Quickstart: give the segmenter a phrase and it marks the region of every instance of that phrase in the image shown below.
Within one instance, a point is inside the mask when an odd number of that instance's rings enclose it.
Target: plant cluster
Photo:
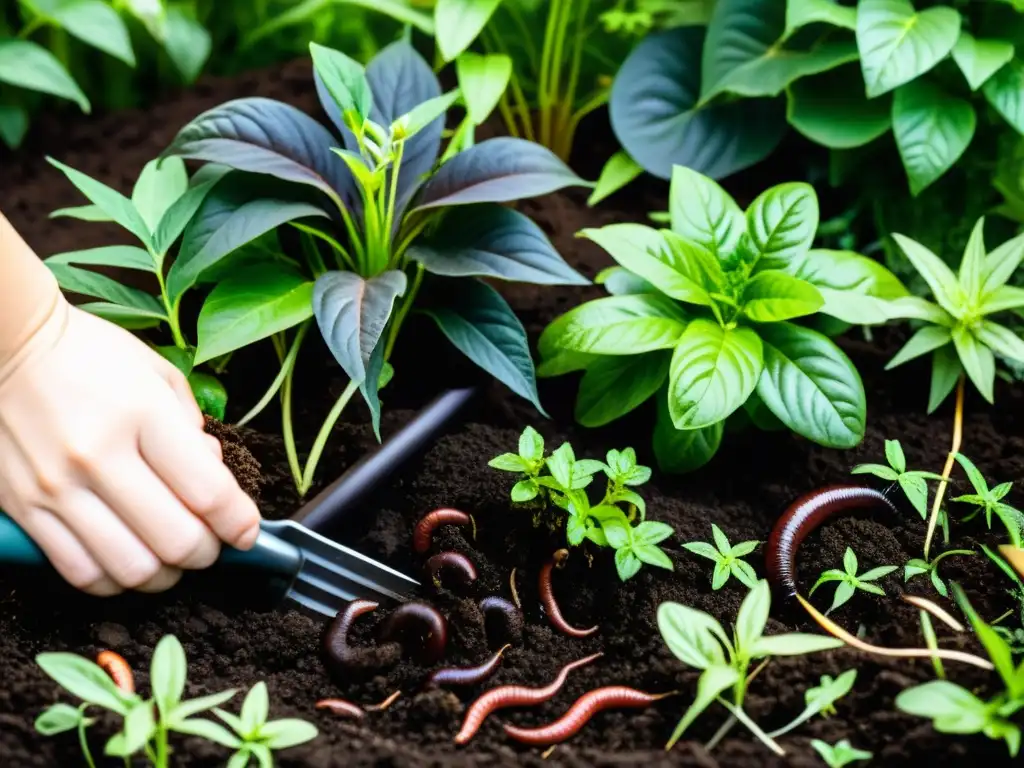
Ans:
[[[884,590],[874,582],[897,570],[897,566],[881,566],[873,568],[861,574],[857,574],[859,566],[857,557],[852,547],[847,547],[843,560],[843,570],[831,569],[824,571],[812,587],[809,594],[813,593],[822,584],[835,581],[839,582],[836,588],[832,603],[826,614],[831,613],[850,600],[858,589],[867,592],[882,596],[886,595]]]
[[[672,570],[673,562],[658,545],[675,533],[668,524],[646,520],[646,503],[634,489],[650,480],[651,468],[638,464],[634,449],[609,450],[605,462],[591,459],[577,459],[571,445],[566,442],[546,456],[544,439],[534,428],[526,427],[519,440],[518,453],[504,453],[490,460],[489,467],[521,475],[511,492],[512,502],[522,505],[539,505],[542,514],[550,504],[566,512],[564,520],[567,544],[575,547],[587,540],[597,546],[612,548],[618,575],[623,582],[637,574],[644,564]],[[594,505],[588,496],[587,489],[599,474],[605,474],[606,480],[603,498]],[[563,523],[560,516],[553,524],[559,528]],[[534,523],[539,525],[540,517],[535,515]]]
[[[53,704],[37,718],[35,726],[41,734],[49,736],[76,730],[86,764],[95,768],[86,732],[97,720],[87,715],[89,707],[96,706],[124,719],[121,729],[105,742],[104,755],[124,758],[126,765],[134,756],[144,756],[153,768],[168,768],[170,756],[169,737],[172,733],[199,737],[234,751],[227,764],[231,768],[244,768],[254,761],[263,768],[274,766],[273,753],[310,741],[317,736],[317,728],[297,718],[268,721],[269,701],[265,682],[257,683],[246,696],[239,716],[220,708],[237,693],[230,690],[193,699],[182,699],[187,677],[187,661],[181,644],[172,634],[161,638],[154,651],[150,673],[151,697],[147,699],[118,687],[105,671],[92,661],[71,653],[41,653],[36,659],[43,671],[84,703],[76,707],[65,703]],[[198,715],[210,711],[229,727]]]
[[[712,533],[714,544],[706,542],[690,542],[683,545],[684,549],[713,561],[715,565],[712,575],[712,589],[717,590],[723,587],[732,576],[749,589],[753,589],[758,580],[752,566],[741,558],[753,552],[760,542],[756,540],[741,542],[733,546],[718,526],[712,523]]]

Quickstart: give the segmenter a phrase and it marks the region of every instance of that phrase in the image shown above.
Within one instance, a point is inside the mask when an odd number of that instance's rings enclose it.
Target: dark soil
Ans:
[[[882,371],[900,336],[884,331],[873,346],[853,339],[843,342],[863,374],[869,398],[868,434],[858,449],[843,453],[824,449],[785,433],[730,433],[718,458],[703,472],[679,479],[657,474],[644,491],[650,518],[673,524],[678,537],[667,542],[675,572],[646,570],[623,586],[605,553],[589,562],[577,552],[556,576],[556,593],[571,624],[601,626],[598,634],[579,641],[556,633],[540,610],[535,586],[539,566],[560,543],[531,529],[528,514],[509,507],[510,476],[487,468],[487,458],[514,448],[520,429],[533,423],[552,447],[569,438],[579,456],[601,458],[608,449],[634,445],[643,463],[651,464],[649,409],[604,430],[582,430],[571,420],[575,383],[570,379],[542,383],[541,397],[554,418],[548,422],[496,384],[487,385],[485,402],[418,460],[400,471],[351,525],[350,543],[395,567],[419,576],[423,561],[409,549],[411,527],[422,514],[442,505],[473,512],[480,535],[452,527],[441,530],[435,548],[463,551],[477,564],[480,579],[469,589],[427,597],[447,613],[452,633],[446,664],[478,664],[497,648],[498,638],[488,638],[476,601],[487,594],[509,596],[509,575],[514,568],[527,622],[521,643],[508,652],[492,683],[546,684],[566,662],[601,649],[604,659],[572,674],[557,698],[542,707],[493,717],[466,750],[451,746],[466,704],[482,690],[419,692],[428,669],[405,662],[376,676],[331,680],[319,658],[322,625],[299,614],[260,611],[260,585],[196,574],[166,596],[127,596],[103,601],[84,597],[29,573],[0,577],[0,764],[14,768],[82,764],[74,737],[42,738],[33,731],[33,719],[51,702],[68,699],[32,662],[40,651],[67,650],[91,656],[108,647],[130,661],[144,692],[153,646],[167,632],[178,635],[190,657],[188,696],[268,682],[272,716],[309,718],[322,732],[316,742],[282,753],[284,766],[566,765],[820,766],[808,741],[846,739],[875,753],[874,765],[905,766],[912,760],[935,766],[1009,763],[1003,743],[936,734],[929,723],[896,713],[892,702],[899,690],[934,677],[929,662],[872,658],[849,650],[772,661],[751,686],[745,709],[766,731],[781,726],[803,710],[803,692],[825,675],[857,668],[857,684],[832,718],[817,718],[780,740],[789,755],[777,759],[741,728],[735,728],[710,754],[702,747],[727,716],[716,704],[700,718],[671,754],[661,749],[695,691],[697,675],[669,654],[653,620],[659,603],[675,600],[731,622],[746,591],[734,581],[718,592],[710,590],[710,564],[682,550],[681,542],[709,539],[712,520],[734,541],[765,539],[776,517],[794,497],[824,484],[847,481],[851,465],[881,460],[884,437],[899,437],[912,467],[940,471],[949,445],[950,409],[926,419],[927,366],[910,364],[895,374]],[[192,115],[230,98],[248,95],[277,97],[314,112],[308,61],[229,80],[207,80],[194,90],[149,111],[103,116],[69,126],[44,122],[24,154],[0,157],[1,207],[41,255],[118,241],[122,234],[102,225],[46,220],[49,210],[80,202],[74,189],[41,160],[48,153],[127,192],[133,177]],[[799,567],[804,590],[820,571],[839,566],[846,546],[853,544],[863,567],[902,563],[920,554],[925,525],[911,509],[900,519],[856,515],[832,521],[804,542]],[[525,204],[568,259],[590,276],[609,260],[575,231],[665,208],[663,185],[649,184],[590,212],[576,192]],[[224,456],[270,519],[288,516],[297,507],[273,413],[266,414],[250,431],[210,426],[226,445]],[[623,684],[654,692],[682,692],[647,710],[604,713],[542,763],[539,750],[522,748],[504,738],[499,723],[537,724],[558,717],[578,695],[603,684]],[[384,439],[440,389],[473,373],[449,354],[430,328],[412,324],[396,358],[397,379],[386,392]],[[969,397],[965,450],[991,479],[1019,481],[1024,473],[1023,393],[1001,386],[995,409]],[[916,610],[896,599],[902,583],[898,573],[885,581],[889,598],[860,593],[835,615],[844,626],[883,646],[922,646]],[[1014,607],[999,573],[980,556],[945,560],[943,574],[962,583],[981,614],[991,619]],[[305,363],[297,422],[305,446],[343,382],[325,354],[316,352]],[[597,289],[504,288],[534,339],[547,320]],[[230,419],[242,415],[272,376],[266,348],[239,356],[229,371]],[[375,444],[364,414],[356,408],[333,437],[320,473],[328,481]],[[397,689],[404,693],[393,706],[356,726],[313,708],[319,698],[341,696],[363,704],[380,702]],[[223,766],[225,750],[192,738],[177,742],[176,765]],[[799,610],[777,604],[767,631],[816,630]],[[946,664],[951,679],[984,693],[995,676],[962,665]],[[953,527],[955,547],[997,540],[977,521]],[[383,609],[357,623],[356,639],[370,644]],[[943,646],[979,651],[975,643],[939,627]],[[604,156],[577,166],[590,177]],[[760,550],[750,559],[763,574]],[[919,578],[908,590],[927,593]]]

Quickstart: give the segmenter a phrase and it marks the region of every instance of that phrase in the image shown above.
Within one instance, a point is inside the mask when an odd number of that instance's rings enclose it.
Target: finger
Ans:
[[[110,596],[124,591],[104,570],[67,526],[53,513],[44,509],[32,509],[17,522],[23,530],[38,544],[54,568],[69,584],[77,589],[96,596]]]
[[[195,429],[182,420],[163,416],[152,419],[141,427],[140,444],[142,455],[156,473],[179,498],[189,510],[200,517],[221,539],[237,548],[248,549],[254,543],[259,531],[259,512],[253,500],[243,491],[225,465],[211,456],[203,432]]]
[[[220,541],[204,522],[191,513],[139,455],[135,454],[113,460],[90,477],[90,484],[100,498],[141,540],[164,564],[181,569],[201,569],[212,565],[220,551]],[[115,471],[104,470],[112,465]]]
[[[205,425],[205,419],[192,391],[191,387],[187,379],[178,369],[169,363],[164,376],[173,391],[177,399],[185,410],[189,419],[201,428]]]
[[[209,449],[217,459],[219,461],[223,462],[223,446],[219,439],[213,435],[206,433],[204,433]]]

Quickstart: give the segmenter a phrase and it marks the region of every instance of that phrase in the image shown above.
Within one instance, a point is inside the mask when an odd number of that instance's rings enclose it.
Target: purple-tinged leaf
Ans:
[[[273,176],[284,180],[312,186],[322,191],[339,204],[348,203],[358,196],[354,181],[347,167],[330,150],[339,143],[329,131],[310,117],[293,107],[278,101],[255,97],[230,101],[202,114],[182,129],[164,154],[225,165],[234,169]]]
[[[484,204],[465,212],[449,213],[429,238],[409,248],[409,256],[423,264],[427,271],[447,277],[476,276],[551,285],[584,285],[590,282],[569,266],[556,251],[540,227],[523,214],[502,206]]]
[[[506,202],[544,195],[569,186],[588,186],[587,182],[582,179],[545,147],[522,139],[503,137],[482,142],[455,156],[443,165],[424,187],[416,210],[446,206],[486,202]]]
[[[406,274],[398,270],[390,270],[368,280],[352,272],[333,271],[325,273],[317,279],[313,293],[313,311],[322,334],[332,353],[352,381],[361,383],[365,380],[371,356],[379,341],[390,317],[396,298],[404,294],[407,286]]]

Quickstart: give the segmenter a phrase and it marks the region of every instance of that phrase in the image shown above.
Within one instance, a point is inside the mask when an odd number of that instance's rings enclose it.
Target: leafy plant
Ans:
[[[826,675],[821,676],[819,686],[809,688],[805,693],[805,708],[793,721],[768,735],[772,738],[776,738],[789,732],[819,714],[825,717],[836,714],[834,703],[851,691],[856,679],[857,671],[852,669],[844,672],[836,678]]]
[[[847,739],[843,739],[832,745],[819,739],[811,739],[810,744],[830,768],[841,768],[853,762],[864,760],[869,760],[873,757],[873,753],[853,747]]]
[[[245,768],[253,759],[261,766],[273,766],[273,751],[286,749],[306,742],[317,736],[317,729],[307,722],[297,719],[281,719],[268,722],[269,700],[266,684],[260,681],[248,693],[238,716],[218,708],[213,712],[230,727],[238,737],[237,750],[228,761],[227,768]]]
[[[193,391],[204,412],[219,419],[224,419],[227,392],[215,376],[195,369],[195,347],[185,337],[180,318],[182,292],[172,293],[168,286],[174,286],[185,264],[170,256],[188,222],[216,183],[217,174],[199,173],[190,181],[183,160],[175,158],[147,163],[135,183],[130,198],[77,170],[48,158],[92,204],[54,211],[50,217],[68,217],[91,222],[115,222],[135,238],[140,245],[108,246],[53,255],[43,260],[64,290],[97,300],[81,304],[79,308],[132,330],[140,330],[167,325],[173,345],[153,347],[188,377]],[[160,295],[155,296],[84,267],[112,267],[152,274],[156,279]]]
[[[85,714],[90,706],[97,706],[123,718],[122,729],[106,742],[103,754],[128,759],[143,753],[154,768],[166,768],[169,764],[169,734],[176,733],[199,737],[238,751],[229,764],[234,768],[244,768],[251,753],[265,765],[272,765],[270,750],[288,748],[315,738],[318,730],[310,724],[297,720],[283,720],[265,724],[268,704],[265,683],[258,683],[247,696],[242,715],[243,722],[257,724],[258,728],[248,728],[240,739],[214,721],[195,716],[212,710],[223,719],[232,720],[218,708],[235,695],[232,690],[182,701],[187,675],[187,661],[181,644],[172,634],[162,638],[154,650],[150,675],[152,694],[150,699],[120,689],[101,667],[89,660],[71,653],[42,653],[35,658],[43,671],[84,703],[77,707],[62,703],[53,704],[36,719],[35,727],[42,735],[51,736],[70,731],[77,731],[84,758],[90,768],[96,768],[85,731],[96,721]],[[259,739],[250,739],[248,734],[256,734]],[[258,754],[266,750],[266,758]]]
[[[657,229],[637,224],[615,224],[579,233],[603,247],[619,264],[598,277],[611,295],[585,303],[554,320],[541,334],[539,375],[548,377],[584,370],[576,405],[576,420],[587,427],[608,424],[657,394],[658,413],[653,442],[659,465],[664,471],[687,472],[708,463],[721,443],[725,421],[742,410],[746,419],[765,429],[786,427],[817,443],[838,449],[856,446],[863,438],[866,405],[863,384],[852,362],[826,335],[791,321],[819,313],[852,324],[884,323],[891,315],[893,300],[909,299],[902,284],[875,261],[850,252],[811,250],[819,216],[815,190],[803,183],[780,184],[759,195],[744,212],[717,183],[689,169],[676,166],[670,190],[671,229]]]
[[[923,519],[927,517],[928,486],[927,480],[942,480],[941,476],[935,473],[915,470],[908,471],[905,455],[899,440],[885,439],[885,453],[888,466],[879,464],[863,464],[855,466],[851,471],[852,474],[870,474],[885,480],[898,484],[908,500],[920,514]]]
[[[616,569],[621,580],[625,581],[634,576],[644,564],[672,570],[673,562],[657,544],[673,535],[673,529],[665,523],[646,520],[646,504],[634,488],[647,482],[651,475],[651,468],[638,464],[633,448],[609,451],[605,462],[589,459],[577,459],[571,445],[566,442],[546,457],[543,437],[534,429],[528,426],[521,435],[517,453],[503,453],[487,463],[493,468],[518,474],[522,478],[512,487],[511,500],[519,504],[539,503],[541,512],[546,511],[549,502],[567,513],[565,521],[567,543],[571,546],[580,546],[586,539],[600,547],[609,547],[614,550]],[[586,490],[600,472],[606,475],[604,495],[598,504],[592,504]],[[559,528],[563,522],[560,515],[552,524]],[[534,523],[539,525],[540,517],[535,516]]]
[[[905,582],[916,576],[928,573],[931,581],[937,592],[943,597],[948,597],[948,588],[938,572],[938,566],[942,559],[951,556],[972,556],[976,553],[970,550],[958,549],[943,552],[937,555],[930,563],[922,559],[914,558],[908,560],[904,567],[904,578]]]
[[[743,709],[749,666],[752,660],[775,656],[792,656],[839,648],[843,643],[835,638],[801,633],[791,633],[769,636],[763,634],[770,610],[771,596],[768,581],[760,580],[744,599],[739,609],[731,639],[719,623],[707,613],[673,602],[659,604],[657,616],[659,630],[672,653],[686,665],[702,670],[695,698],[675,729],[666,747],[670,749],[682,736],[688,727],[716,700],[758,738],[777,754],[783,754],[781,748],[750,719]],[[722,694],[732,688],[732,695],[727,697]]]
[[[857,556],[851,547],[847,547],[843,560],[844,570],[830,569],[823,572],[810,591],[810,595],[822,584],[835,581],[839,582],[835,592],[831,607],[826,611],[826,615],[835,610],[850,600],[858,589],[874,594],[884,596],[885,592],[881,587],[870,582],[876,581],[897,570],[897,566],[880,566],[858,575],[857,571],[859,567]]]
[[[544,284],[584,284],[588,281],[563,262],[537,224],[502,203],[585,183],[547,149],[516,138],[496,138],[467,147],[452,142],[440,155],[444,118],[460,92],[442,93],[436,76],[408,42],[400,41],[382,50],[366,68],[339,51],[311,44],[317,92],[341,139],[304,114],[283,103],[260,98],[237,99],[205,112],[182,129],[164,154],[231,168],[207,197],[190,224],[178,261],[182,266],[178,280],[168,286],[174,300],[214,266],[228,273],[207,298],[199,317],[197,362],[222,355],[261,339],[272,337],[281,367],[270,389],[245,420],[252,418],[281,391],[283,429],[289,462],[300,495],[309,491],[330,431],[357,390],[367,404],[379,439],[380,387],[392,377],[390,358],[399,333],[414,307],[432,319],[456,348],[541,410],[524,328],[495,288],[474,277]],[[349,381],[322,425],[303,467],[292,431],[292,384],[298,353],[312,319]],[[241,247],[287,223],[302,247],[255,254]]]
[[[712,523],[712,532],[715,544],[704,542],[690,542],[682,546],[689,551],[711,560],[715,563],[712,579],[712,590],[717,590],[724,586],[732,575],[749,589],[753,589],[758,580],[753,568],[741,558],[753,552],[760,542],[755,540],[742,542],[731,546],[728,539],[718,526]]]
[[[1013,546],[1020,548],[1022,528],[1024,524],[1024,514],[1010,505],[1002,501],[1009,493],[1013,486],[1012,482],[1004,482],[990,489],[984,477],[974,464],[964,454],[958,453],[956,458],[963,468],[976,493],[964,494],[951,500],[976,505],[978,509],[963,519],[968,520],[984,511],[987,527],[991,529],[993,513],[997,516],[1006,528]]]

